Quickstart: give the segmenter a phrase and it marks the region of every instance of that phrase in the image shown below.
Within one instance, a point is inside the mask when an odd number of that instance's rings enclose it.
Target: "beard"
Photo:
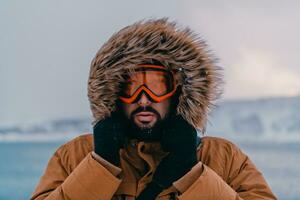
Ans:
[[[151,142],[160,141],[162,134],[164,125],[167,118],[167,116],[166,116],[162,119],[160,115],[156,110],[149,106],[145,106],[147,107],[140,107],[133,111],[130,116],[129,121],[127,133],[128,138],[137,139],[140,141]],[[143,111],[145,111],[152,112],[157,118],[156,122],[151,126],[144,124],[142,126],[138,126],[134,121],[134,115]]]
[[[164,120],[159,120],[151,127],[145,127],[147,126],[142,127],[138,126],[133,120],[129,120],[129,124],[128,133],[129,138],[137,139],[140,141],[151,142],[160,141],[162,133],[162,125]]]

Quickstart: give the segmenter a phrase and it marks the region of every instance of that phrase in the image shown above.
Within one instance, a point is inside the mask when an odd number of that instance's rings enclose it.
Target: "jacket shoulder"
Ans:
[[[201,138],[202,144],[206,146],[213,146],[217,149],[222,149],[222,148],[234,150],[239,150],[239,147],[237,145],[230,141],[226,139],[219,137],[207,136],[205,136]]]
[[[59,158],[61,163],[65,168],[65,170],[69,173],[71,173],[76,167],[93,149],[93,139],[92,134],[87,133],[89,134],[85,134],[78,136],[62,145],[56,150],[55,155],[55,156]]]
[[[92,147],[92,141],[93,143],[92,139],[93,140],[92,134],[88,133],[80,135],[61,145],[58,150],[61,149],[69,149],[81,146],[86,146],[87,148]]]
[[[245,161],[249,159],[247,155],[243,153],[237,145],[230,141],[223,138],[207,136],[203,136],[201,140],[201,145],[198,151],[198,157],[200,161],[211,168],[226,181],[230,176],[230,175],[234,170],[238,169],[242,166]]]

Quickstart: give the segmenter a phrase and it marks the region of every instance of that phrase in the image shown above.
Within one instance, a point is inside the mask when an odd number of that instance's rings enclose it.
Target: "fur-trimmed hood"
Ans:
[[[123,79],[122,75],[134,68],[137,64],[146,63],[159,62],[167,68],[181,71],[180,76],[181,92],[177,109],[177,113],[182,115],[187,121],[197,129],[204,132],[208,114],[215,100],[220,96],[221,92],[220,86],[221,80],[220,68],[215,64],[215,60],[206,48],[206,44],[188,28],[181,29],[175,22],[171,22],[165,19],[141,21],[122,29],[111,37],[101,48],[97,53],[91,64],[89,80],[88,81],[88,96],[92,113],[94,118],[94,123],[109,115],[114,110],[120,83]]]

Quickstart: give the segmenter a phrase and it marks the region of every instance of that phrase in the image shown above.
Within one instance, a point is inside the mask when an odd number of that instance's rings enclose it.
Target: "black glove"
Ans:
[[[164,130],[161,141],[161,145],[164,151],[169,152],[169,153],[159,164],[154,173],[153,177],[152,182],[148,184],[146,188],[140,194],[137,199],[140,200],[154,200],[159,193],[163,190],[171,186],[173,182],[177,180],[186,174],[197,162],[196,150],[197,148],[197,132],[193,126],[191,125],[179,115],[172,115],[168,120],[163,130]]]
[[[119,149],[123,146],[124,142],[124,132],[123,134],[125,124],[125,120],[122,114],[118,112],[113,112],[110,116],[100,121],[93,127],[94,145],[94,152],[109,162],[117,166],[119,165],[120,160],[119,153]]]

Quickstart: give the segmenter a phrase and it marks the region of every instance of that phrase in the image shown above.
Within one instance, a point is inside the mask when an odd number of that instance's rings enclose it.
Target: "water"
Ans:
[[[59,142],[40,143],[36,142],[12,142],[8,143],[2,142],[0,144],[0,154],[1,158],[0,171],[0,200],[24,200],[29,198],[45,168],[49,159],[54,152],[56,148],[60,146],[64,141]],[[299,184],[300,180],[300,143],[273,144],[269,143],[257,143],[253,144],[239,142],[238,144],[246,154],[247,153],[257,166],[263,173],[267,181],[278,198],[278,199],[291,200],[300,199],[300,188]]]
[[[42,143],[26,142],[16,142],[14,143],[0,143],[0,154],[1,158],[0,171],[0,200],[28,200],[37,183],[45,168],[50,157],[54,153],[55,149],[63,142]]]

